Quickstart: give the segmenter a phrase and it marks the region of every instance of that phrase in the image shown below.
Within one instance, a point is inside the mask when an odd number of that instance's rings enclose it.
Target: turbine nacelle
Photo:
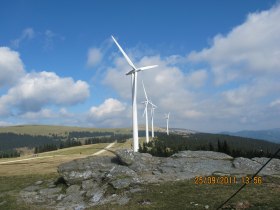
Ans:
[[[134,74],[136,72],[142,71],[150,69],[157,67],[159,66],[157,65],[153,65],[151,66],[147,66],[141,67],[137,69],[133,69],[130,71],[125,74],[127,75]]]

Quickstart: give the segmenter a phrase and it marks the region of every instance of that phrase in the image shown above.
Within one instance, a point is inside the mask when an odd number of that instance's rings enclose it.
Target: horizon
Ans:
[[[18,127],[31,126],[52,126],[71,127],[84,128],[103,129],[126,129],[131,128],[132,130],[131,126],[125,127],[91,127],[74,125],[70,125],[52,124],[16,124],[12,125],[0,125],[0,128]],[[174,130],[175,129],[179,129],[191,131],[199,133],[200,133],[221,134],[226,133],[226,135],[229,135],[237,133],[246,131],[255,132],[262,131],[279,130],[280,128],[280,126],[278,129],[277,127],[273,128],[257,130],[246,130],[228,131],[224,131],[210,132],[212,131],[207,132],[202,130],[194,130],[186,128],[181,127],[169,127],[170,131]],[[145,130],[145,124],[139,124],[138,127],[140,131]],[[154,128],[156,129],[160,128],[161,129],[166,129],[166,127],[162,126],[161,127],[157,126]],[[149,127],[150,129],[150,124]],[[151,132],[150,130],[149,132]],[[228,133],[230,134],[227,134]]]
[[[52,0],[44,2],[14,0],[2,2],[3,11],[0,15],[2,32],[0,38],[0,126],[13,126],[33,124],[104,128],[116,128],[131,127],[131,84],[130,77],[124,74],[131,69],[111,39],[112,34],[137,67],[158,64],[158,68],[139,73],[137,102],[138,106],[138,124],[145,124],[142,115],[145,107],[140,104],[144,99],[144,93],[140,82],[143,78],[148,97],[159,107],[155,110],[154,127],[165,127],[164,113],[170,112],[170,127],[205,132],[235,132],[245,130],[263,130],[280,128],[280,88],[279,84],[280,68],[279,56],[280,48],[277,44],[280,40],[280,5],[278,0],[260,1],[211,1],[173,1],[160,3],[144,1],[125,1],[122,5],[116,2],[72,1],[57,1]]]

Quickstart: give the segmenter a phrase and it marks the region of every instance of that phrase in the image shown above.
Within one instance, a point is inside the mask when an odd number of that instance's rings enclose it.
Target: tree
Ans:
[[[214,148],[211,142],[209,144],[209,151],[214,151]]]

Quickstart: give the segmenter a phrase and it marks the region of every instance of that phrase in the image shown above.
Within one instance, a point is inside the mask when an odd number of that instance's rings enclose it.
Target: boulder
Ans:
[[[134,154],[133,150],[124,149],[122,150],[117,150],[116,153],[117,157],[119,160],[121,164],[128,166],[130,165],[135,161],[134,158],[135,152]]]
[[[100,205],[111,203],[123,205],[129,202],[131,194],[141,191],[143,184],[180,180],[191,179],[197,176],[208,176],[212,175],[225,176],[235,175],[235,177],[254,174],[269,158],[234,158],[228,155],[222,153],[210,151],[182,151],[167,158],[163,157],[153,157],[152,155],[143,153],[135,153],[131,150],[118,150],[115,157],[91,157],[75,160],[61,164],[58,168],[58,173],[62,176],[56,181],[46,181],[46,185],[39,181],[21,191],[20,196],[27,202],[44,208],[59,209],[85,209]],[[261,175],[267,175],[280,176],[280,159],[274,159],[262,170]],[[206,204],[205,209],[208,209]]]

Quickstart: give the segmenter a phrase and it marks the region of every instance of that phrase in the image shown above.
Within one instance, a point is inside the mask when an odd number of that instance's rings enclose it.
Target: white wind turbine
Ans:
[[[151,122],[152,134],[152,138],[154,138],[154,126],[153,122],[154,112],[155,108],[157,108],[156,104],[155,106],[150,100],[149,102],[151,106]]]
[[[145,104],[145,108],[144,110],[143,117],[145,114],[146,121],[146,125],[145,123],[146,127],[146,143],[150,142],[149,141],[149,136],[148,121],[148,104],[151,103],[148,98],[144,85],[143,81],[142,79],[143,91],[144,89],[145,98],[146,100],[141,103]]]
[[[165,114],[165,118],[167,123],[166,126],[166,132],[168,136],[169,134],[169,118],[170,112],[167,114]]]
[[[132,87],[132,108],[133,126],[133,151],[136,152],[139,150],[138,128],[137,111],[137,100],[136,102],[137,96],[137,72],[142,71],[153,68],[157,67],[158,65],[147,66],[143,67],[137,68],[135,66],[127,55],[121,47],[113,36],[112,37],[112,38],[115,43],[116,44],[128,63],[132,68],[133,69],[125,74],[127,75],[131,75]]]

